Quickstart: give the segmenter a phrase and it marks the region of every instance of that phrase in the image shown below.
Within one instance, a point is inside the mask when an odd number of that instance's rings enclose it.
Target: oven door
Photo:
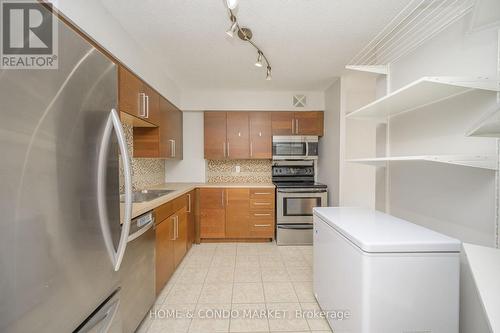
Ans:
[[[303,188],[285,189],[278,188],[277,193],[277,224],[296,224],[313,223],[313,207],[322,207],[327,205],[327,189],[307,189]]]

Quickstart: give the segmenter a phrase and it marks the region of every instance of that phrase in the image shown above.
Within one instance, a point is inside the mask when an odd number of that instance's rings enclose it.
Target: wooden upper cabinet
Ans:
[[[119,66],[119,108],[121,112],[124,112],[134,116],[139,117],[144,114],[143,111],[142,89],[143,85],[141,80],[122,66]]]
[[[183,121],[182,112],[164,98],[160,97],[159,105],[160,117],[160,121],[159,142],[160,140],[159,150],[161,158],[176,159],[183,159],[183,144],[182,131]]]
[[[199,193],[200,225],[200,238],[204,239],[217,238],[225,238],[225,199],[225,189],[221,188],[202,188]]]
[[[227,112],[227,135],[227,147],[226,145],[227,152],[226,157],[232,159],[246,159],[250,158],[249,135],[249,116],[247,112]]]
[[[250,158],[255,159],[272,159],[272,135],[271,112],[250,112],[249,115],[250,146]]]
[[[159,125],[160,119],[160,95],[153,89],[144,83],[143,86],[143,91],[145,95],[146,100],[145,107],[146,107],[144,119],[152,124]]]
[[[226,112],[204,112],[204,155],[205,159],[211,159],[215,160],[220,159],[226,159]]]
[[[119,111],[132,115],[153,125],[159,125],[159,94],[145,83],[139,78],[124,67],[120,65],[119,70]]]
[[[226,191],[226,238],[245,238],[249,237],[250,199],[250,189],[246,188],[228,188]]]
[[[272,135],[308,135],[323,136],[323,112],[319,111],[305,111],[301,112],[272,112]]]
[[[294,112],[272,112],[272,135],[292,135],[294,130]]]
[[[304,112],[294,112],[295,124],[295,133],[299,135],[308,135],[323,136],[323,112],[317,111],[308,111]]]

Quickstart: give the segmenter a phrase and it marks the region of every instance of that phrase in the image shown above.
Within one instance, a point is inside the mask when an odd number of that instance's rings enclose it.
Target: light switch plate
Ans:
[[[239,165],[238,164],[235,168],[236,173],[240,173],[241,169]]]

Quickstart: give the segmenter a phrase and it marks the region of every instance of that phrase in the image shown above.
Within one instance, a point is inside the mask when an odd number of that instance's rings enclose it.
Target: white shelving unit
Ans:
[[[381,98],[346,115],[347,118],[360,119],[373,119],[382,122],[387,122],[388,118],[404,112],[412,111],[437,102],[448,99],[461,94],[475,90],[480,90],[489,91],[495,93],[500,91],[500,80],[494,80],[486,78],[479,78],[441,77],[424,77]]]
[[[500,108],[480,121],[479,124],[466,133],[466,136],[481,137],[489,137],[500,138]]]
[[[490,327],[493,333],[500,333],[500,284],[498,278],[500,275],[500,249],[493,248],[464,243],[463,247],[471,269],[473,278],[489,321]]]
[[[390,157],[370,158],[352,159],[348,159],[347,162],[366,164],[378,167],[386,167],[387,162],[396,161],[424,161],[442,163],[486,169],[496,171],[498,168],[497,158],[494,156],[485,156],[477,155],[473,156],[455,155],[421,155],[419,156],[410,156]]]

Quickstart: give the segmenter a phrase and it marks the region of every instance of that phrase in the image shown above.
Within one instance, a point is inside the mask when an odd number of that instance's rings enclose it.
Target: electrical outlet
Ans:
[[[241,169],[239,165],[238,164],[235,168],[236,173],[240,173]]]

